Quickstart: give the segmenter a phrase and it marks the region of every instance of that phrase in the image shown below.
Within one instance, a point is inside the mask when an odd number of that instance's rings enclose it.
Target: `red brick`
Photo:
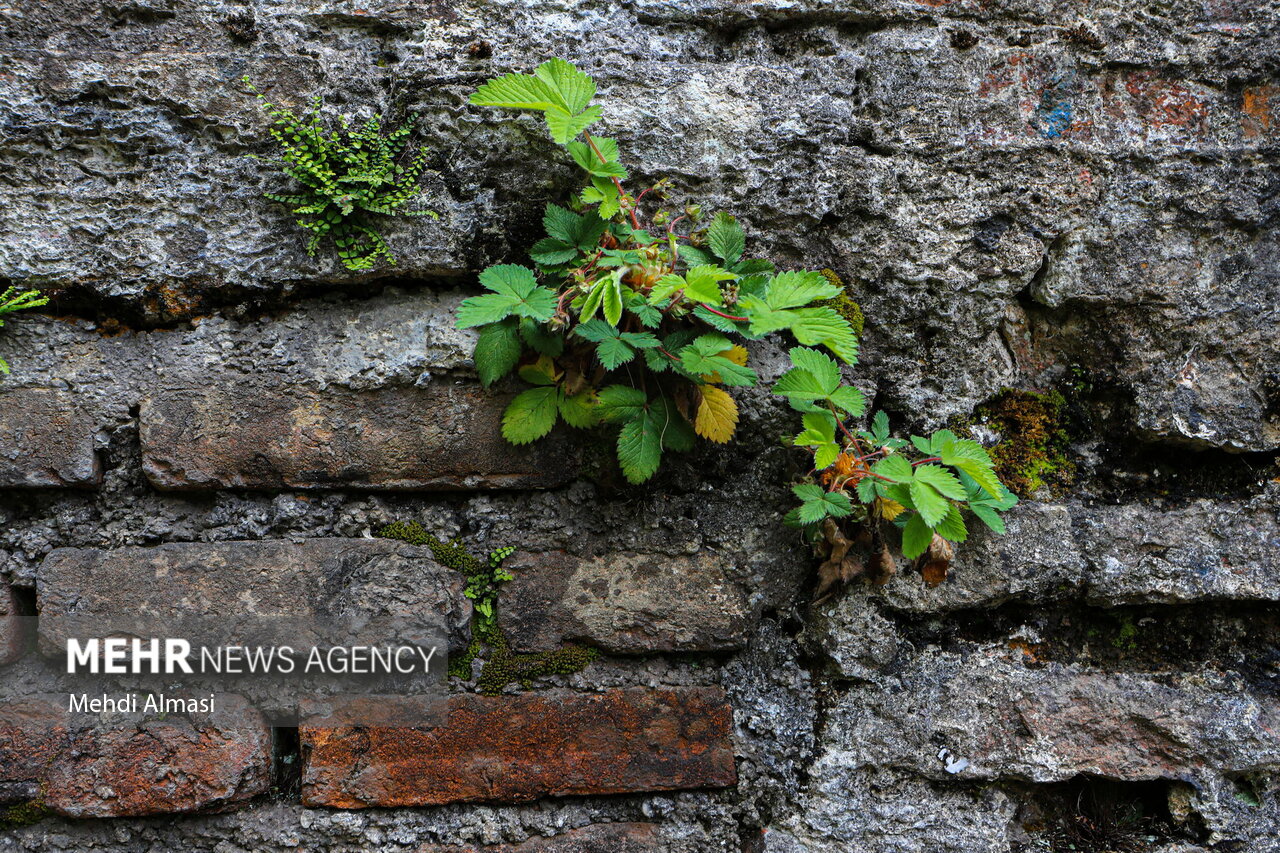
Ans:
[[[68,726],[64,697],[22,700],[0,705],[0,791],[10,800],[36,798],[51,810],[70,817],[135,816],[226,808],[268,791],[271,771],[271,732],[259,713],[235,696],[220,696],[220,724],[195,724],[179,717],[99,728]]]
[[[302,798],[305,805],[347,808],[429,805],[463,802],[525,802],[548,796],[591,795],[733,786],[737,780],[730,735],[732,712],[719,688],[642,689],[630,688],[589,695],[564,692],[491,697],[467,694],[451,697],[448,724],[437,729],[353,728],[300,728],[304,758]]]
[[[96,418],[70,392],[41,388],[0,389],[0,434],[4,437],[0,449],[0,488],[49,487],[96,487],[101,481],[102,473],[95,451],[95,436],[99,426]]]
[[[259,375],[239,385],[159,391],[143,401],[140,422],[144,469],[153,486],[167,490],[234,488],[265,489],[311,489],[442,490],[552,487],[572,479],[577,468],[558,435],[524,449],[511,446],[500,435],[501,416],[509,397],[485,393],[476,387],[441,384],[422,388],[397,387],[358,392],[337,388],[317,391]]]
[[[520,843],[491,846],[457,845],[426,845],[417,849],[417,853],[658,853],[662,849],[658,844],[654,825],[643,823],[594,824],[549,838],[536,838]]]

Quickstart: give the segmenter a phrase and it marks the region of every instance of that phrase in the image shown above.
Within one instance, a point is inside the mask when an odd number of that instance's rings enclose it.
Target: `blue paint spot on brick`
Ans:
[[[1072,103],[1075,87],[1075,71],[1057,73],[1051,77],[1033,116],[1033,122],[1042,136],[1048,139],[1057,139],[1071,125],[1074,108]]]

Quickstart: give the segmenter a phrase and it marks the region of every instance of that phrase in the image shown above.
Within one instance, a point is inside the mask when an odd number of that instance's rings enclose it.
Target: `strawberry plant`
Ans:
[[[551,59],[531,74],[513,73],[486,82],[470,98],[476,105],[541,112],[550,135],[584,172],[585,186],[564,205],[547,204],[543,221],[547,235],[530,248],[532,266],[506,264],[488,267],[478,278],[488,293],[462,301],[456,326],[479,330],[474,359],[480,379],[487,386],[515,372],[529,387],[514,398],[503,415],[502,433],[512,444],[523,445],[547,436],[560,420],[577,429],[604,425],[617,431],[615,452],[627,480],[638,484],[654,476],[666,451],[688,451],[699,437],[719,444],[731,440],[740,414],[729,389],[755,386],[760,381],[744,344],[785,331],[800,345],[790,350],[792,367],[772,388],[802,414],[804,429],[793,441],[813,454],[813,471],[793,491],[802,504],[786,516],[825,556],[823,585],[862,574],[885,578],[893,565],[881,533],[881,521],[902,528],[904,556],[920,559],[927,578],[945,572],[950,544],[967,538],[962,509],[1001,531],[1000,514],[1016,501],[993,474],[990,459],[982,446],[944,431],[906,441],[890,437],[885,414],[877,414],[869,431],[854,433],[847,422],[865,415],[862,394],[842,381],[840,366],[856,364],[859,340],[848,316],[827,303],[845,293],[835,276],[816,271],[777,271],[769,261],[748,256],[744,231],[733,216],[722,211],[705,222],[697,205],[674,210],[666,204],[665,181],[632,195],[616,140],[589,132],[602,117],[592,78],[563,60]]]
[[[737,426],[738,408],[727,388],[755,386],[758,378],[741,343],[786,330],[801,344],[826,348],[845,364],[856,361],[857,338],[847,319],[823,303],[842,291],[817,271],[777,272],[769,261],[746,257],[745,233],[731,214],[719,213],[702,227],[700,209],[690,206],[677,213],[664,206],[661,184],[633,196],[622,182],[629,177],[613,138],[593,136],[587,129],[601,119],[601,108],[590,103],[596,88],[591,78],[563,60],[552,59],[530,74],[511,73],[482,85],[471,98],[473,104],[541,111],[552,139],[563,146],[585,174],[586,186],[566,207],[549,203],[543,220],[548,235],[529,251],[534,267],[506,264],[483,270],[479,281],[490,293],[464,300],[458,314],[457,327],[479,329],[474,363],[486,386],[514,371],[531,386],[512,401],[503,417],[503,436],[516,445],[546,437],[560,419],[578,429],[604,424],[617,429],[616,452],[625,478],[636,484],[653,477],[666,450],[689,450],[698,437],[721,444],[730,440]]]

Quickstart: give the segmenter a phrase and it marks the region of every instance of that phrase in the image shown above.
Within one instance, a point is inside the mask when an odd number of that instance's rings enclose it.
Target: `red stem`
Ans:
[[[622,200],[631,201],[631,206],[628,212],[633,228],[640,229],[640,225],[635,213],[635,201],[630,199],[627,195],[620,181],[616,176],[612,178]],[[609,162],[596,145],[590,134],[584,130],[583,133],[585,140],[593,151],[599,158],[602,164],[606,164]]]
[[[712,313],[732,321],[743,322],[749,322],[749,318],[739,317],[723,313],[705,304],[700,304],[701,306]]]

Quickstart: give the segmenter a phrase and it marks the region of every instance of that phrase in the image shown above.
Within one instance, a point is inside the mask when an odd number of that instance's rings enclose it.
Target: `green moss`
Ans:
[[[1074,480],[1075,468],[1066,455],[1070,440],[1063,424],[1065,400],[1058,392],[1039,393],[1008,389],[978,407],[974,423],[985,424],[999,433],[1003,440],[990,451],[997,475],[1018,497],[1029,498],[1046,486],[1055,494],[1065,491]]]
[[[395,522],[381,529],[378,536],[430,548],[437,562],[461,572],[467,579],[466,595],[477,603],[472,625],[472,640],[463,654],[449,661],[449,676],[468,682],[472,677],[473,663],[483,655],[484,662],[476,682],[477,689],[484,695],[498,695],[508,684],[519,683],[525,689],[531,688],[535,679],[552,675],[566,675],[580,671],[600,656],[594,649],[571,645],[553,651],[529,654],[514,653],[495,619],[500,585],[511,578],[499,565],[512,552],[510,548],[498,549],[487,562],[473,556],[459,539],[446,544],[415,522]]]
[[[1131,617],[1125,616],[1122,620],[1116,635],[1111,640],[1112,646],[1121,651],[1132,652],[1137,651],[1137,643],[1138,627]]]
[[[822,269],[821,274],[829,281],[842,289],[841,293],[822,304],[833,309],[850,323],[857,338],[861,339],[865,323],[865,316],[859,304],[851,298],[848,288],[838,274],[830,269]]]
[[[37,800],[27,802],[9,806],[0,811],[0,830],[10,830],[34,824],[51,815],[52,811]]]

